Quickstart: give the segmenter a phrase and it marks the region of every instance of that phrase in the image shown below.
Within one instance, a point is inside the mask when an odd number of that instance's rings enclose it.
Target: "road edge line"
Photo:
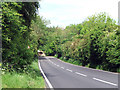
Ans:
[[[52,85],[48,79],[45,75],[40,65],[39,59],[38,61],[38,65],[41,72],[48,85],[51,90],[54,90]]]

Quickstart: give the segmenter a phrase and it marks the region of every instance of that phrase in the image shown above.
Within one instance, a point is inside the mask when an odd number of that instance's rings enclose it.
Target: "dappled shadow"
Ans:
[[[40,57],[39,55],[38,60],[49,60],[45,58],[47,57]]]
[[[54,59],[54,60],[58,58],[48,58],[50,59]]]

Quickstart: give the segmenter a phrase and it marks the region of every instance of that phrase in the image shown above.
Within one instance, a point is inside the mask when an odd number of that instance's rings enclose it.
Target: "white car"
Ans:
[[[43,51],[39,51],[38,49],[38,55],[44,57],[45,55]]]

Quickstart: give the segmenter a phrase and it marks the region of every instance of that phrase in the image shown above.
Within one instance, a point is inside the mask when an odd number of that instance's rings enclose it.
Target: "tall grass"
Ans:
[[[43,77],[42,77],[38,66],[38,62],[36,61],[34,61],[30,66],[29,68],[25,68],[27,69],[23,72],[25,73],[22,73],[12,72],[13,73],[5,72],[6,73],[2,72],[2,88],[45,88],[45,83]]]

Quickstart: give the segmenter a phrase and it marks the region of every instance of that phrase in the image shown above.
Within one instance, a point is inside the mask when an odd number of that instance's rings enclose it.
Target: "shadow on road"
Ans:
[[[46,57],[40,57],[39,55],[38,60],[47,60]]]

